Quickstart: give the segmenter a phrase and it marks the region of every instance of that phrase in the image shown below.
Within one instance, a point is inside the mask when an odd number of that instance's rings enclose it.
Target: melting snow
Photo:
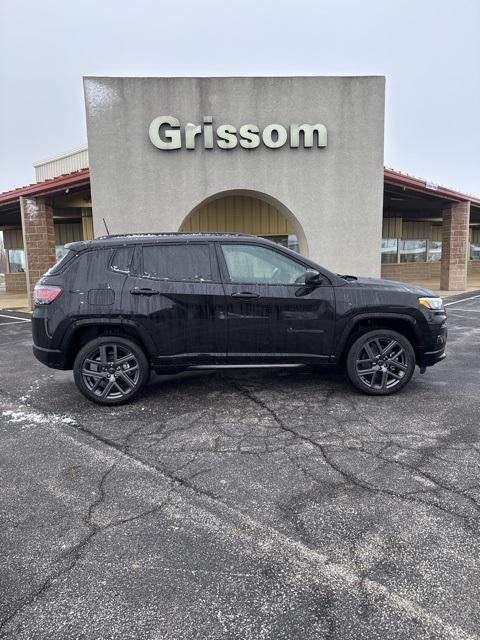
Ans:
[[[49,415],[40,414],[40,413],[28,410],[22,411],[6,410],[2,412],[2,416],[7,419],[8,422],[13,423],[18,423],[23,424],[27,423],[32,424],[51,424],[53,423],[76,424],[76,421],[72,418],[67,416]]]

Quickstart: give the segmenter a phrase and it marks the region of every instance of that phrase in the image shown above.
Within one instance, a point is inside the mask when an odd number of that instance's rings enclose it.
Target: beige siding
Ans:
[[[82,217],[83,239],[86,240],[91,240],[94,238],[93,223],[93,219],[91,210],[85,209],[82,212]]]
[[[55,233],[55,241],[56,245],[64,245],[70,242],[78,241],[83,239],[82,223],[59,223],[54,225]]]
[[[400,238],[402,233],[402,218],[383,218],[382,237],[384,238]]]
[[[22,230],[20,227],[19,229],[3,229],[4,246],[6,250],[11,249],[24,249],[23,239],[23,235]]]
[[[480,242],[480,228],[478,227],[475,227],[471,228],[471,242],[477,244],[479,244]]]
[[[226,232],[238,232],[256,235],[294,235],[295,231],[282,214],[273,206],[257,198],[244,196],[229,196],[214,201],[199,209],[194,211],[181,227],[180,231],[191,232],[209,231]]]
[[[83,147],[40,162],[34,163],[36,181],[39,182],[65,174],[84,169],[89,167],[88,148]]]
[[[383,223],[382,238],[399,238],[405,240],[429,240],[442,241],[442,225],[428,221],[420,221],[397,218],[384,218]]]
[[[405,240],[419,240],[430,239],[431,231],[431,222],[419,221],[403,220],[402,230],[402,234],[401,238]]]
[[[432,223],[431,230],[431,235],[430,240],[438,241],[442,241],[442,226],[443,225],[439,224]]]

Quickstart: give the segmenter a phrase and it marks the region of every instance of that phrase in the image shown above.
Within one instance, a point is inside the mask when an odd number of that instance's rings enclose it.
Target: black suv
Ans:
[[[366,394],[385,395],[399,391],[408,383],[417,364],[421,371],[443,359],[447,334],[446,315],[441,298],[430,291],[403,283],[337,275],[296,253],[262,238],[239,234],[166,234],[111,236],[67,245],[68,253],[36,284],[32,326],[35,357],[50,368],[73,369],[76,385],[87,398],[101,404],[115,405],[127,402],[139,394],[147,382],[151,369],[163,374],[194,368],[303,365],[344,364],[351,382]]]

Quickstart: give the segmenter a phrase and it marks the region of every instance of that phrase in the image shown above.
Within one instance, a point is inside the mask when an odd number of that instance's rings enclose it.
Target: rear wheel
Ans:
[[[389,395],[399,391],[410,381],[415,369],[415,353],[411,343],[406,337],[399,333],[391,330],[377,329],[364,334],[353,343],[349,350],[347,358],[347,371],[349,379],[355,386],[366,394],[375,395]]]
[[[150,372],[147,359],[142,349],[134,342],[125,338],[113,336],[107,336],[94,339],[86,344],[77,354],[74,365],[74,379],[79,390],[89,399],[99,404],[106,405],[119,405],[129,402],[141,392],[148,380]]]

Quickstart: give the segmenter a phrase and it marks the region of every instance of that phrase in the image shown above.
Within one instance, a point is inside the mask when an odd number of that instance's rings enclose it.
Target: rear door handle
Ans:
[[[254,292],[244,291],[239,291],[241,292],[236,292],[231,294],[232,297],[234,297],[247,300],[248,299],[252,299],[261,297],[260,296],[260,294]]]
[[[149,288],[135,288],[129,291],[133,295],[137,295],[150,296],[159,295],[159,291]]]

